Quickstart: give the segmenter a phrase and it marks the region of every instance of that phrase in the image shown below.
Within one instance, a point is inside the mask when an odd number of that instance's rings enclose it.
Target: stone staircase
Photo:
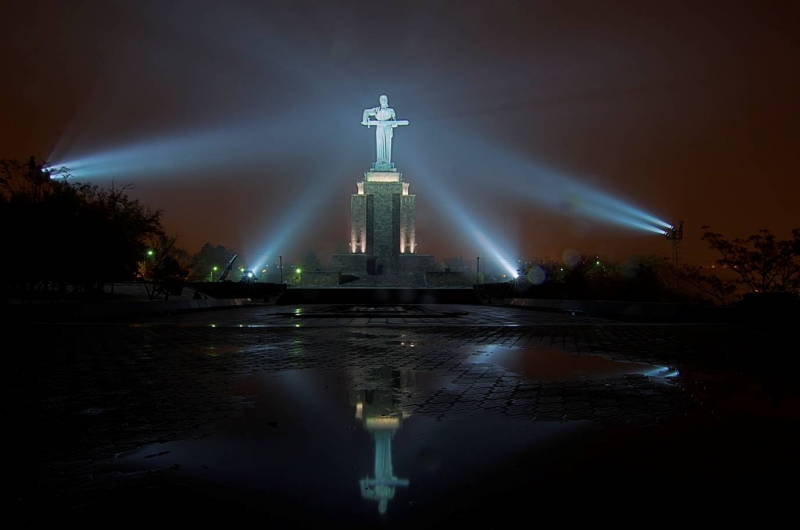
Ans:
[[[404,275],[365,275],[354,281],[345,283],[340,287],[355,288],[427,288],[425,273],[420,273],[416,273]]]

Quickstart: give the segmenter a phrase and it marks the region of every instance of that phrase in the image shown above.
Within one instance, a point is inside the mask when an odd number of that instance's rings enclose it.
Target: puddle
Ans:
[[[174,479],[208,496],[254,507],[270,504],[270,510],[289,510],[293,521],[335,513],[338,521],[362,526],[401,520],[428,506],[433,507],[441,496],[500,473],[517,473],[525,459],[550,467],[556,461],[540,457],[546,446],[557,452],[557,441],[591,430],[591,422],[535,422],[528,419],[513,419],[475,407],[471,412],[440,414],[415,414],[408,402],[438,386],[443,377],[431,373],[387,368],[343,372],[291,371],[243,379],[235,394],[248,396],[253,405],[241,417],[224,420],[199,438],[146,446],[115,461],[119,472],[130,473],[161,469],[174,469]]]
[[[532,381],[571,381],[591,379],[601,379],[612,376],[639,374],[654,377],[674,377],[679,373],[669,367],[616,361],[593,355],[572,355],[559,349],[543,347],[523,348],[511,348],[495,346],[486,346],[471,356],[464,362],[477,364],[484,363],[497,365],[510,371],[519,374]]]
[[[314,319],[319,318],[401,318],[405,317],[421,319],[428,318],[457,318],[468,315],[469,312],[461,310],[446,310],[435,307],[411,306],[378,306],[324,305],[312,307],[301,307],[274,313],[273,316],[284,318],[301,319],[310,318]]]
[[[104,498],[100,514],[112,517],[127,510],[151,521],[169,512],[181,520],[204,522],[207,516],[251,518],[283,527],[391,527],[400,528],[474,525],[503,527],[531,514],[585,514],[592,518],[612,506],[642,506],[650,517],[653,503],[677,493],[675,502],[698,498],[707,503],[707,491],[715,491],[729,501],[745,487],[761,488],[762,458],[785,459],[785,455],[768,449],[777,442],[788,448],[795,438],[777,425],[763,432],[760,425],[741,436],[736,423],[710,428],[706,416],[698,419],[701,429],[685,430],[687,424],[660,423],[657,429],[643,428],[665,413],[680,418],[691,405],[684,389],[651,380],[674,374],[665,367],[617,362],[594,356],[574,356],[549,348],[515,349],[488,346],[473,350],[468,369],[446,372],[407,370],[390,366],[333,371],[302,370],[259,374],[240,380],[231,393],[246,397],[251,405],[237,417],[223,419],[184,440],[145,446],[114,458],[110,472],[132,477],[113,503]],[[729,463],[753,454],[745,480],[739,467]],[[559,382],[608,378],[607,382],[563,384]],[[599,513],[585,508],[601,497]],[[613,378],[625,374],[640,374],[651,377]],[[500,403],[502,411],[487,407]]]

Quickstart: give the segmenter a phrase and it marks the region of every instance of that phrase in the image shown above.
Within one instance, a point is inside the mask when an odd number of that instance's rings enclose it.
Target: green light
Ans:
[[[597,261],[596,264],[599,265],[600,265],[600,261]]]
[[[217,271],[218,269],[217,265],[216,267],[215,265],[213,268],[213,271]]]
[[[153,256],[154,252],[152,249],[148,249],[150,250],[147,250],[147,255],[149,256]]]
[[[301,273],[301,269],[299,267],[296,272],[299,274]]]

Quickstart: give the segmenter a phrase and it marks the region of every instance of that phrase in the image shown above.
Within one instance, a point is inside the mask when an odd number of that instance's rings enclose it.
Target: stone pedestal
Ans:
[[[416,256],[415,223],[415,195],[409,194],[409,184],[403,181],[402,173],[395,170],[385,171],[373,171],[365,172],[364,180],[358,183],[358,192],[351,196],[351,220],[350,249],[352,258],[346,260],[340,255],[334,257],[334,267],[340,264],[342,272],[362,270],[365,263],[366,274],[391,275],[423,271],[433,267],[433,258],[404,259],[404,256]]]
[[[434,255],[426,254],[401,254],[398,259],[399,263],[400,273],[405,274],[421,273],[434,270]]]
[[[349,274],[358,276],[362,276],[368,274],[368,263],[371,257],[365,254],[336,254],[332,256],[332,269],[340,272],[343,274]]]

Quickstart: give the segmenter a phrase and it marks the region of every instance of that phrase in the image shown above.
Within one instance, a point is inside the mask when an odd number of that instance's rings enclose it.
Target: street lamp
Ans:
[[[217,271],[218,269],[218,267],[217,266],[213,266],[212,270],[210,273],[210,282],[213,282],[213,273]]]
[[[152,249],[148,249],[147,251],[147,255],[150,257],[152,257],[154,255],[154,251]]]

